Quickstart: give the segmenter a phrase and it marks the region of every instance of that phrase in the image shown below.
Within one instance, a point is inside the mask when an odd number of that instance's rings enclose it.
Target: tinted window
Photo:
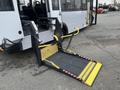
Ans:
[[[61,0],[61,3],[62,11],[75,11],[86,10],[87,8],[87,0]]]
[[[13,11],[14,9],[12,0],[0,0],[0,11]]]
[[[52,0],[52,6],[53,10],[59,10],[59,0]]]
[[[74,11],[82,9],[81,8],[81,0],[61,0],[62,11]]]
[[[82,0],[82,10],[87,10],[87,0]]]

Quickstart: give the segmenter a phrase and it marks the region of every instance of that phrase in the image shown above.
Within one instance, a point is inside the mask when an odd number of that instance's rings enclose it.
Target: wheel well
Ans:
[[[63,24],[62,31],[64,35],[67,35],[68,33],[68,29],[67,25],[63,22]]]

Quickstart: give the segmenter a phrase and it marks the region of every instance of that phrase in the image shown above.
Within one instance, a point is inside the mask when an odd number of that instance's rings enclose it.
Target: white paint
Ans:
[[[81,29],[87,26],[86,21],[87,23],[87,11],[71,11],[69,12],[62,12],[62,16],[63,22],[65,22],[67,24],[68,28],[68,33],[70,33],[76,30],[74,29],[77,27]]]
[[[12,11],[0,11],[0,46],[2,43],[3,38],[7,38],[12,41],[20,39],[24,37],[22,28],[20,19],[17,6],[16,2],[17,4],[16,0],[13,0],[14,8],[16,10]],[[17,33],[20,31],[23,33],[21,35]]]

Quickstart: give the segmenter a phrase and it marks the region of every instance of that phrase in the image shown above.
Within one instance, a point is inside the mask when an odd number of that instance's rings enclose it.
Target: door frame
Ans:
[[[59,1],[59,9],[57,10],[53,10],[52,1],[53,0],[47,0],[48,8],[48,13],[49,17],[53,17],[58,19],[61,24],[62,22],[62,15],[61,4],[61,0],[57,0]]]

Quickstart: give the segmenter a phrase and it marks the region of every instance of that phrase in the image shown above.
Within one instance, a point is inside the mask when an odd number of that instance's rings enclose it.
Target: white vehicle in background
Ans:
[[[60,26],[62,29],[63,34],[68,34],[74,32],[76,27],[81,29],[86,27],[92,24],[92,23],[96,24],[97,20],[97,14],[93,14],[93,2],[96,2],[96,6],[97,6],[97,0],[93,1],[95,0],[0,0],[0,46],[1,46],[4,48],[2,49],[15,48],[15,50],[25,50],[31,48],[32,48],[32,44],[31,35],[32,35],[31,30],[32,29],[36,30],[38,32],[39,40],[43,42],[40,43],[43,44],[51,41],[54,40],[53,34],[54,35],[56,28],[51,24],[55,24],[55,18],[57,19],[60,24]]]

